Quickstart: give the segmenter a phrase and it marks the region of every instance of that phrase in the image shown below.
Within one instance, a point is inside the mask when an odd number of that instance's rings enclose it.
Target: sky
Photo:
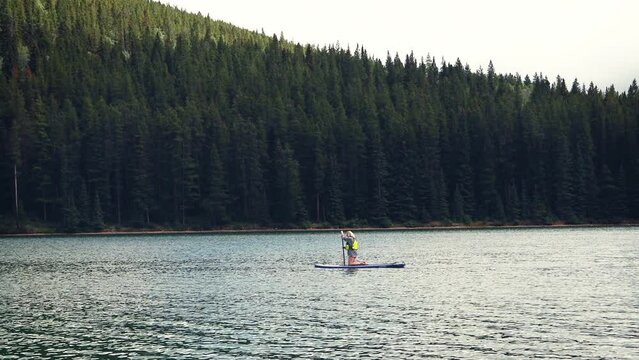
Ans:
[[[286,39],[297,43],[324,46],[339,44],[341,48],[363,46],[371,56],[385,60],[389,52],[393,58],[397,53],[402,60],[412,51],[417,60],[430,54],[440,64],[442,60],[454,63],[458,58],[473,70],[486,69],[491,59],[497,73],[518,73],[522,76],[543,73],[552,83],[559,74],[570,87],[576,77],[581,84],[593,83],[601,89],[614,85],[617,91],[627,91],[633,79],[639,79],[639,0],[437,0],[327,0],[317,1],[295,0],[161,0],[188,11],[205,15],[251,30],[263,31],[268,35],[283,34]]]

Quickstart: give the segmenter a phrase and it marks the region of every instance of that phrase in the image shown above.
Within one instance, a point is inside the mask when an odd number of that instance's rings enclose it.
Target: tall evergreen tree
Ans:
[[[14,167],[18,175],[21,215],[71,231],[108,226],[226,226],[239,223],[267,226],[303,224],[307,220],[328,225],[413,225],[447,221],[504,221],[525,223],[618,221],[639,216],[639,91],[635,80],[626,92],[582,85],[575,79],[570,88],[560,76],[551,81],[541,73],[523,77],[497,73],[491,61],[487,69],[474,72],[460,60],[439,65],[430,56],[420,63],[413,54],[374,59],[360,45],[354,50],[333,45],[322,48],[294,44],[279,36],[268,36],[146,0],[64,1],[21,0],[0,2],[0,219],[15,217]]]
[[[224,225],[230,220],[228,211],[228,207],[231,201],[230,194],[229,196],[226,174],[221,159],[216,146],[213,145],[210,156],[211,165],[210,166],[210,174],[208,188],[208,195],[203,202],[205,202],[204,207],[208,213],[210,224],[215,226]]]
[[[278,140],[275,148],[275,152],[273,162],[273,170],[274,174],[273,181],[273,206],[271,211],[274,221],[284,224],[298,224],[305,220],[307,215],[302,196],[302,190],[299,175],[299,169],[297,161],[294,159],[292,151],[288,145],[283,146]]]
[[[49,205],[53,202],[53,198],[54,194],[53,187],[52,171],[51,167],[53,158],[53,150],[51,140],[49,135],[50,129],[49,122],[45,110],[45,105],[41,99],[37,98],[34,104],[33,115],[35,119],[36,133],[35,153],[36,155],[35,163],[33,167],[33,172],[34,176],[37,180],[37,188],[38,196],[37,201],[42,205],[42,219],[46,222],[48,218],[47,214]]]

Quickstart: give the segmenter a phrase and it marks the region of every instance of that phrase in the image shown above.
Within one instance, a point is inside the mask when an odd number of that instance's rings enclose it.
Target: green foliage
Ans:
[[[91,228],[95,230],[99,230],[103,229],[105,225],[104,222],[104,216],[101,205],[100,199],[97,191],[93,202],[93,206],[91,220]]]
[[[14,218],[13,166],[19,169],[21,215],[50,222],[67,231],[100,229],[110,225],[203,227],[208,226],[310,226],[309,220],[322,226],[411,224],[483,221],[526,223],[619,221],[639,217],[639,91],[635,81],[627,92],[603,91],[591,84],[587,89],[574,80],[570,91],[560,76],[552,83],[537,73],[531,78],[498,73],[490,62],[487,73],[473,72],[459,61],[437,65],[430,57],[420,63],[412,54],[401,61],[398,56],[382,61],[368,57],[366,49],[318,48],[293,44],[278,36],[269,37],[155,2],[142,0],[68,1],[4,1],[0,12],[0,218]]]
[[[204,208],[209,219],[209,224],[215,226],[224,225],[230,221],[228,207],[230,203],[230,198],[226,181],[227,178],[217,147],[213,145],[210,156],[209,178],[208,185],[208,194],[204,201],[203,209]]]

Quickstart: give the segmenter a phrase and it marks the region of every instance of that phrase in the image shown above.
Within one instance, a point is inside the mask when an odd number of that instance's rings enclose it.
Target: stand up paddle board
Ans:
[[[404,268],[405,264],[403,263],[388,263],[386,264],[377,264],[355,265],[337,265],[319,264],[315,264],[315,268],[338,269],[345,269],[380,268]]]

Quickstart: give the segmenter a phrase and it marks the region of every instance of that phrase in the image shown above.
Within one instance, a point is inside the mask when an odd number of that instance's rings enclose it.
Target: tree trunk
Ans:
[[[118,225],[121,225],[121,212],[120,189],[120,185],[116,186],[117,207],[117,215]]]
[[[316,193],[316,216],[317,222],[319,225],[320,221],[320,198],[319,193]]]
[[[19,219],[18,192],[17,171],[17,166],[14,162],[14,185],[15,201],[15,205],[16,225],[16,229],[20,229]]]

